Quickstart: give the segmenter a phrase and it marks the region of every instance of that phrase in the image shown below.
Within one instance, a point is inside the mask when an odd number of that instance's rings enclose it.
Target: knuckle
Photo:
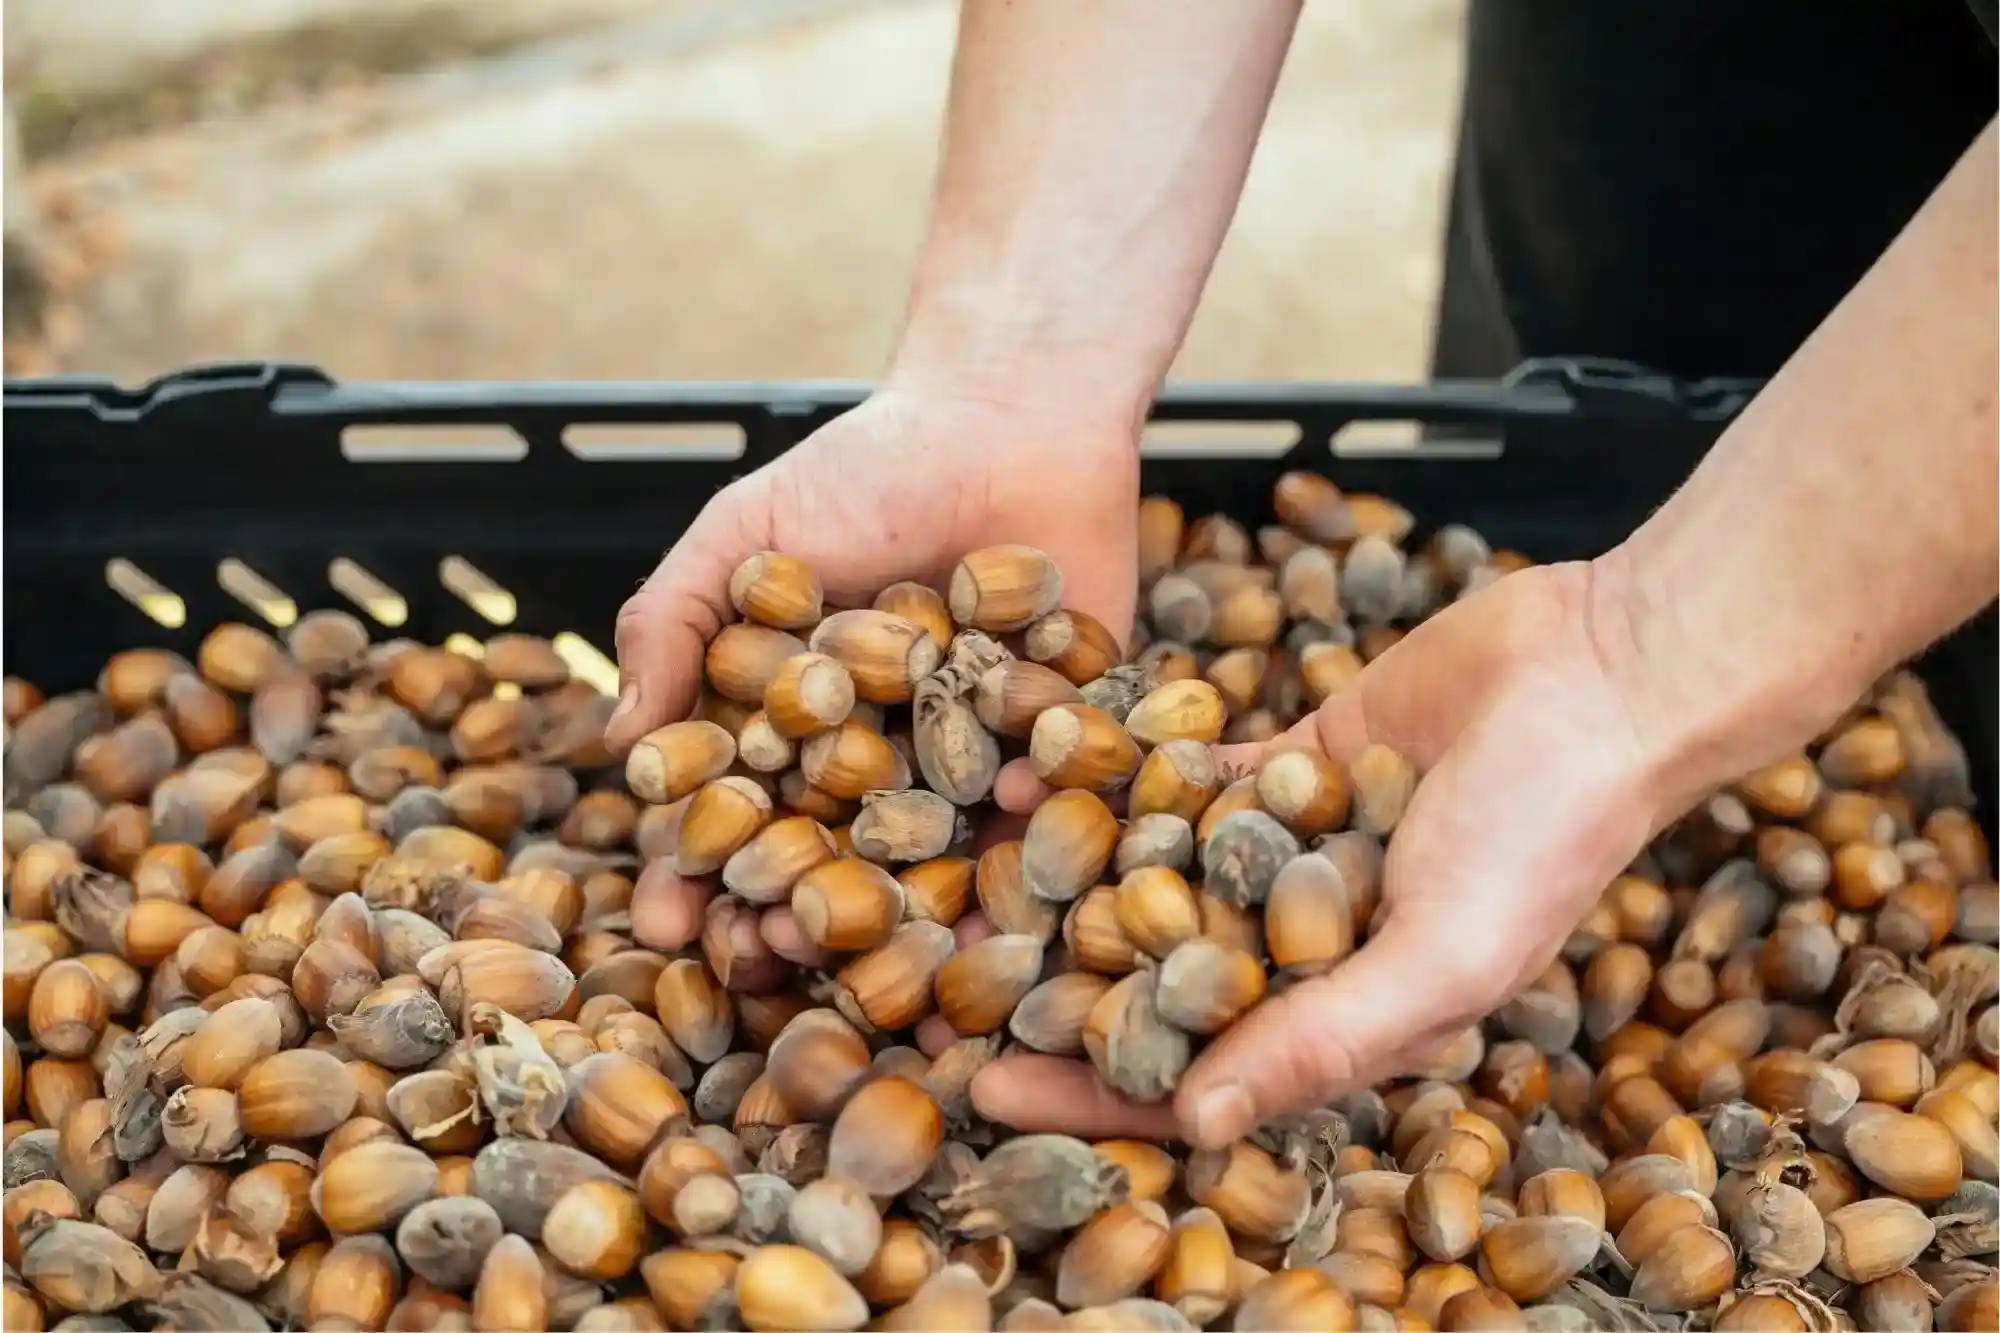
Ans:
[[[636,640],[647,624],[653,602],[642,589],[626,599],[617,612],[614,624],[614,641],[621,653],[636,645]]]

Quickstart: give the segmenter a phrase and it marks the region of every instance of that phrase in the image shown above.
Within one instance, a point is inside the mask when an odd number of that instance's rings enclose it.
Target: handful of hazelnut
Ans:
[[[1209,1152],[1006,1132],[972,1112],[971,1077],[1010,1045],[1090,1060],[1106,1082],[1139,1099],[1170,1094],[1196,1050],[1273,989],[1337,965],[1369,932],[1384,858],[1418,775],[1382,746],[1343,766],[1289,751],[1244,774],[1217,771],[1212,742],[1272,739],[1429,614],[1528,563],[1457,526],[1414,544],[1407,510],[1300,472],[1280,482],[1266,528],[1141,504],[1141,625],[1130,646],[1063,602],[1060,570],[1026,546],[971,552],[942,589],[899,583],[864,607],[829,610],[812,569],[779,552],[747,560],[729,588],[740,617],[708,646],[702,704],[615,764],[600,740],[610,705],[540,639],[504,634],[468,651],[375,642],[353,616],[316,611],[278,637],[244,624],[216,627],[193,660],[143,647],[113,657],[95,689],[50,697],[6,681],[6,1327],[513,1329],[1670,1329],[1993,1328],[1996,1315],[2000,911],[1959,748],[1912,675],[1892,674],[1812,747],[1712,795],[1609,886],[1545,974],[1418,1074]],[[690,879],[709,896],[698,937],[660,952],[632,935],[634,879]],[[1020,756],[1056,791],[1013,840],[979,836],[997,772]]]

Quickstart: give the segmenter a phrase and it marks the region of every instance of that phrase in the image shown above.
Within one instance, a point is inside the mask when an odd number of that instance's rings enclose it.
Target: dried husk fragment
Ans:
[[[1098,1155],[1087,1142],[1061,1135],[1041,1134],[1017,1137],[991,1150],[972,1174],[942,1199],[941,1206],[956,1233],[971,1238],[1001,1234],[1021,1226],[1048,1231],[1068,1231],[1094,1214],[1125,1201],[1130,1185],[1125,1169]]]
[[[328,1016],[327,1027],[354,1056],[394,1071],[420,1067],[440,1056],[453,1040],[452,1028],[436,998],[427,990],[418,988],[360,1007],[352,1014]]]

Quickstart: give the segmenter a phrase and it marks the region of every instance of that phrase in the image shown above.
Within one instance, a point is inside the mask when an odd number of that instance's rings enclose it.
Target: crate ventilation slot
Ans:
[[[298,619],[297,604],[291,597],[238,558],[229,557],[218,563],[216,575],[218,584],[222,589],[276,628],[288,628]]]
[[[517,607],[514,595],[461,556],[451,554],[442,560],[439,567],[439,577],[445,588],[457,596],[483,618],[496,626],[511,624],[516,617]]]
[[[329,584],[380,624],[389,628],[399,628],[407,622],[409,611],[407,600],[393,588],[358,563],[346,557],[338,557],[329,564],[327,574]]]
[[[1338,458],[1404,457],[1443,458],[1497,458],[1503,451],[1503,440],[1490,429],[1430,425],[1415,420],[1393,419],[1352,420],[1333,433],[1329,451]]]
[[[105,567],[106,585],[156,623],[166,628],[177,629],[184,627],[187,619],[185,601],[129,560],[119,557],[108,560]]]
[[[1302,432],[1298,424],[1290,421],[1223,420],[1219,421],[1154,421],[1144,428],[1141,438],[1141,456],[1163,458],[1280,458],[1299,442]]]
[[[528,444],[518,433],[503,425],[469,424],[405,425],[349,425],[341,431],[341,452],[349,461],[365,463],[461,462],[515,462],[527,457]]]
[[[561,433],[562,444],[572,455],[587,461],[633,462],[648,461],[724,461],[740,459],[746,453],[747,439],[743,426],[730,422],[696,423],[577,423],[566,426]]]
[[[551,641],[552,648],[569,666],[573,677],[586,682],[605,694],[614,696],[618,691],[618,670],[614,661],[576,631],[566,630],[555,635]]]
[[[483,660],[486,648],[480,640],[462,632],[450,634],[441,645],[448,651],[476,660]]]

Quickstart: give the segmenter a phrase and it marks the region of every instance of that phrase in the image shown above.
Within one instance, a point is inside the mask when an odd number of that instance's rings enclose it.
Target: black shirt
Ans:
[[[1571,354],[1621,358],[1683,376],[1772,374],[1887,246],[1999,107],[1990,0],[1754,0],[1470,0],[1465,91],[1435,368],[1439,375],[1497,375],[1524,357]]]

